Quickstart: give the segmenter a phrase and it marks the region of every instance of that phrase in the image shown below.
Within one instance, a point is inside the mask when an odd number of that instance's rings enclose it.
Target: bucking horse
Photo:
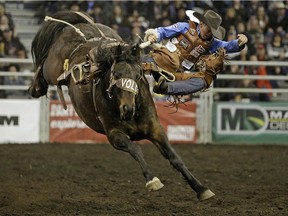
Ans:
[[[31,50],[35,68],[35,75],[28,92],[36,98],[46,95],[49,85],[56,85],[64,109],[66,105],[62,90],[63,85],[67,86],[69,95],[76,112],[86,125],[95,131],[106,135],[110,143],[115,149],[127,152],[138,162],[146,181],[146,186],[150,192],[161,189],[163,185],[150,169],[144,159],[140,146],[135,141],[146,139],[156,145],[160,152],[170,163],[175,169],[181,173],[190,186],[196,193],[200,201],[208,199],[214,196],[213,192],[201,184],[186,167],[182,160],[169,143],[164,129],[159,121],[154,102],[149,89],[149,85],[140,66],[141,50],[137,44],[128,44],[113,30],[107,26],[96,23],[85,13],[80,12],[62,11],[50,16],[46,16],[45,20],[33,40]]]

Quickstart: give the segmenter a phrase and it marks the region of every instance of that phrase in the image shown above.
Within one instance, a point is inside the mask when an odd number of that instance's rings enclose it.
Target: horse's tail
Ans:
[[[48,21],[43,23],[43,24],[32,41],[31,50],[32,57],[35,65],[35,69],[42,65],[46,59],[48,55],[49,50],[52,45],[59,37],[62,32],[63,28],[65,28],[67,25],[63,23],[52,21]],[[53,18],[62,20],[74,25],[78,23],[87,23],[88,21],[82,17],[75,13],[70,11],[63,11],[53,14],[52,16]]]

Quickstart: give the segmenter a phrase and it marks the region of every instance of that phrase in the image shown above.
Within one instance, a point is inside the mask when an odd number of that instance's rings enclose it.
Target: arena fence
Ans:
[[[252,103],[242,102],[238,103],[232,102],[222,103],[224,102],[214,101],[214,96],[219,93],[240,92],[271,93],[279,93],[284,94],[288,93],[288,88],[271,89],[237,88],[220,88],[212,87],[206,92],[201,93],[198,99],[194,100],[197,104],[196,115],[196,125],[197,143],[222,143],[228,141],[233,143],[244,142],[248,144],[252,143],[263,142],[263,139],[277,143],[282,143],[285,138],[287,141],[288,127],[288,110],[286,110],[288,106],[288,100],[280,103],[270,102],[272,103]],[[50,127],[49,123],[50,119],[50,100],[46,96],[39,99],[40,112],[39,123],[39,140],[42,142],[49,142]],[[236,80],[247,79],[255,80],[259,79],[278,80],[288,80],[287,76],[272,76],[238,75],[229,75],[219,74],[218,79]],[[247,130],[239,128],[243,122],[239,116],[234,116],[233,112],[240,113],[245,112],[257,113],[256,117],[250,116],[259,125],[252,130]],[[288,66],[288,62],[266,62],[232,61],[228,64],[234,65],[257,66],[261,65],[268,66]],[[3,64],[16,63],[32,65],[32,59],[7,59],[2,58],[0,61]],[[14,76],[33,77],[33,72],[13,72],[0,71],[0,76]],[[227,131],[220,130],[219,135],[219,127],[221,119],[220,115],[228,110],[228,115],[223,117],[228,119],[225,124],[232,125]],[[14,86],[0,85],[0,90],[27,90],[28,86]],[[280,137],[280,141],[275,140],[274,136]],[[231,119],[239,122],[233,123],[229,122]],[[57,90],[51,86],[50,91]],[[241,106],[241,110],[236,110]]]
[[[272,93],[288,94],[288,88],[269,89],[249,88],[222,88],[212,87],[206,92],[200,94],[198,127],[199,133],[198,143],[203,143],[239,143],[243,144],[259,143],[263,144],[268,143],[283,144],[287,144],[288,136],[288,97],[285,97],[284,101],[280,102],[275,101],[271,102],[252,102],[246,101],[238,102],[220,102],[213,100],[216,93],[229,93],[233,92],[244,93]],[[275,80],[288,81],[288,76],[275,76],[269,75],[265,76],[253,75],[241,75],[219,74],[217,77],[218,80],[241,80],[245,79],[256,80]],[[269,62],[231,61],[230,65],[253,66],[274,66],[288,67],[288,62]],[[250,121],[258,121],[258,124],[245,129],[244,124],[250,124],[249,119],[250,117]],[[228,124],[229,124],[224,132],[221,128]],[[254,112],[254,115],[249,116],[249,112]],[[225,114],[226,118],[230,118],[230,124],[225,118]],[[225,110],[226,114],[221,113]],[[224,135],[219,135],[220,132]],[[231,129],[231,123],[233,126]]]

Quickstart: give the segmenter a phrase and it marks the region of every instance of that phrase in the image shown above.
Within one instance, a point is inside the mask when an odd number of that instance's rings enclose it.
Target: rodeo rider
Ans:
[[[159,27],[155,29],[148,29],[145,33],[144,41],[150,41],[154,48],[148,55],[143,58],[142,65],[144,71],[151,72],[158,83],[154,86],[153,91],[158,94],[183,95],[194,93],[205,89],[209,87],[212,81],[216,78],[216,73],[212,76],[206,73],[192,72],[194,70],[193,66],[201,56],[214,53],[216,52],[218,48],[223,47],[226,51],[226,53],[232,53],[241,51],[245,46],[248,40],[244,34],[238,34],[236,39],[228,42],[222,40],[225,36],[225,29],[221,26],[222,20],[221,16],[212,10],[208,10],[203,14],[190,10],[185,12],[190,19],[188,22],[179,22],[173,25],[166,27]],[[171,73],[173,74],[175,78],[173,82],[167,82],[162,76],[156,75],[159,71]],[[164,46],[159,44],[158,43],[165,39],[169,41]]]

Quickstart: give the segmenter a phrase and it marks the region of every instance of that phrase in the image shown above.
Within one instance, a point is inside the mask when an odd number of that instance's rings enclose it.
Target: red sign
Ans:
[[[62,106],[60,101],[50,101],[50,142],[75,143],[99,143],[108,142],[106,136],[98,133],[89,128],[85,124],[79,117],[75,111],[71,103],[67,101],[67,110],[64,110]],[[196,118],[195,114],[196,110],[196,104],[191,102],[179,105],[177,113],[174,108],[167,108],[168,102],[156,102],[156,106],[158,115],[161,123],[165,129],[167,133],[170,143],[196,143]]]

